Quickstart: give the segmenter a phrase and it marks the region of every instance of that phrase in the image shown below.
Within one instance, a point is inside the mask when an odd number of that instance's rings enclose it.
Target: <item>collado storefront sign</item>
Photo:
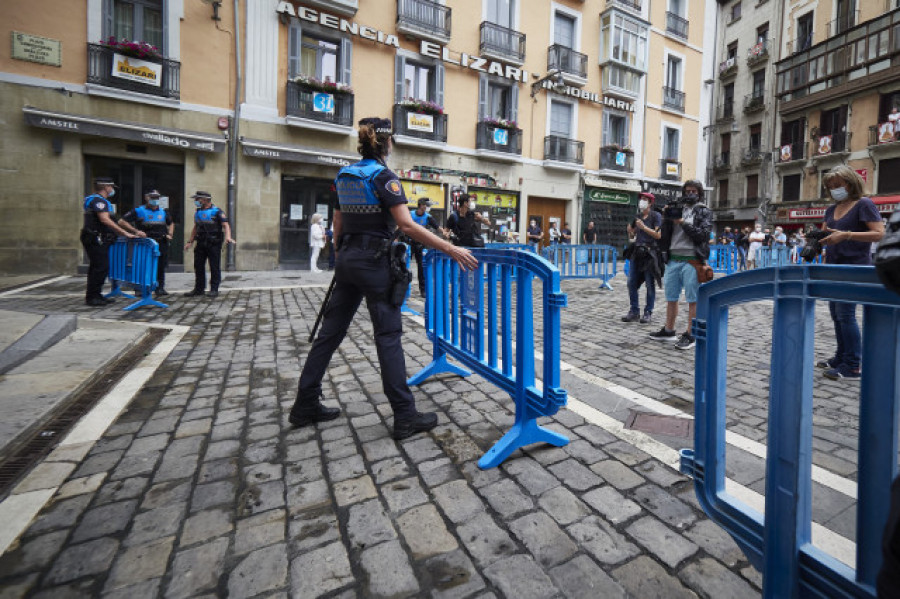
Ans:
[[[610,203],[629,204],[631,200],[630,194],[626,193],[594,188],[589,190],[586,194],[589,200],[594,201]]]
[[[111,75],[118,78],[136,82],[157,87],[161,86],[162,70],[163,65],[115,53],[113,54],[112,69]]]

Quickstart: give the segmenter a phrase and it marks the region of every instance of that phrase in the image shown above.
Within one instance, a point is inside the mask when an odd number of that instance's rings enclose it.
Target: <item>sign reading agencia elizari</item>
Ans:
[[[307,7],[296,6],[291,1],[280,1],[276,9],[277,13],[310,22],[382,44],[400,49],[398,36],[368,26]],[[478,72],[497,76],[521,83],[529,83],[529,76],[539,78],[538,74],[531,74],[526,70],[462,52],[456,57],[452,56],[449,47],[421,39],[419,53],[425,57],[439,60]],[[567,85],[564,95],[633,112],[634,104]]]

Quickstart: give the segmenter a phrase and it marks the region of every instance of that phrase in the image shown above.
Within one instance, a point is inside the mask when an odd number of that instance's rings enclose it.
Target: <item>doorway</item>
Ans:
[[[309,260],[310,254],[309,239],[310,215],[319,212],[323,218],[322,225],[327,229],[331,225],[334,207],[337,202],[337,195],[334,189],[332,180],[308,177],[282,176],[281,193],[279,262],[282,269],[309,269]],[[320,260],[327,260],[328,253],[324,250],[320,255]]]
[[[542,230],[543,236],[541,244],[541,248],[545,247],[549,242],[549,229],[551,220],[558,220],[561,230],[566,221],[566,212],[567,200],[563,200],[552,198],[531,196],[528,200],[527,218],[523,222],[523,232],[529,225],[531,220],[535,220],[537,224]]]
[[[93,194],[92,183],[97,176],[110,176],[119,186],[112,201],[117,219],[142,204],[143,194],[151,189],[156,189],[161,193],[160,206],[167,209],[175,224],[174,234],[169,246],[169,266],[166,271],[183,272],[184,252],[183,248],[185,235],[183,218],[184,210],[184,165],[144,162],[97,156],[85,156],[85,195]]]

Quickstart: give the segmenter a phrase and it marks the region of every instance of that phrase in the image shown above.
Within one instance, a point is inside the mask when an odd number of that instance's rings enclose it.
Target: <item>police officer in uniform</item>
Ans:
[[[235,243],[231,236],[231,230],[227,217],[223,211],[212,203],[211,194],[205,191],[197,191],[192,197],[197,208],[194,219],[195,223],[188,242],[185,246],[185,250],[189,249],[196,242],[194,253],[195,285],[193,290],[185,295],[190,297],[207,295],[212,298],[217,297],[221,278],[221,253],[223,241],[227,243]],[[210,293],[205,293],[206,281],[205,266],[208,260],[210,271]]]
[[[157,272],[157,288],[155,292],[156,297],[169,295],[165,288],[165,275],[168,259],[169,241],[173,238],[174,228],[174,222],[167,209],[160,208],[159,203],[160,193],[154,189],[148,192],[144,197],[145,204],[125,214],[120,225],[134,233],[141,233],[157,242],[160,253]]]
[[[427,229],[431,232],[435,232],[439,230],[439,226],[433,217],[429,214],[428,209],[431,203],[427,198],[420,198],[418,201],[417,209],[411,213],[412,220],[417,224]],[[418,282],[421,295],[424,297],[426,292],[424,277],[423,259],[424,247],[422,244],[410,239],[411,252],[414,258],[418,268]]]
[[[94,180],[94,193],[85,198],[83,204],[83,227],[79,238],[88,257],[89,264],[86,289],[85,304],[91,306],[105,306],[113,301],[102,296],[102,287],[109,271],[109,247],[115,240],[117,235],[132,238],[136,236],[118,225],[111,217],[113,207],[109,199],[115,195],[116,186],[113,180],[107,177],[99,177]]]
[[[333,219],[334,235],[338,249],[334,289],[325,311],[322,327],[307,357],[299,382],[296,400],[290,412],[289,421],[297,427],[338,418],[340,409],[323,407],[321,383],[333,353],[342,341],[361,301],[365,298],[373,326],[384,391],[394,412],[393,438],[399,440],[434,428],[438,422],[436,413],[421,413],[416,410],[414,398],[406,382],[405,359],[401,342],[402,326],[400,307],[390,303],[387,295],[391,286],[389,245],[395,222],[402,233],[429,247],[441,250],[467,269],[477,267],[477,261],[468,250],[454,246],[427,231],[411,219],[403,189],[396,175],[386,167],[385,160],[392,148],[392,128],[390,119],[366,118],[359,122],[359,151],[364,160],[341,169],[335,181],[338,197]]]

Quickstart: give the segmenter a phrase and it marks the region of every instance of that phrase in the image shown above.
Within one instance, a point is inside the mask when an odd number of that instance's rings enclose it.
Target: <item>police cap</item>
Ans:
[[[384,134],[393,135],[392,123],[390,119],[377,117],[368,117],[361,119],[358,123],[359,126],[373,126],[376,134]]]
[[[191,197],[192,198],[205,199],[211,199],[211,196],[212,197],[210,193],[205,191],[201,191],[197,190]]]
[[[418,198],[418,206],[430,206],[431,204],[430,200],[427,198]]]
[[[94,181],[95,186],[109,186],[118,187],[114,181],[111,177],[96,177]]]
[[[159,198],[161,194],[158,190],[154,189],[150,189],[144,194],[148,197],[153,198]]]

